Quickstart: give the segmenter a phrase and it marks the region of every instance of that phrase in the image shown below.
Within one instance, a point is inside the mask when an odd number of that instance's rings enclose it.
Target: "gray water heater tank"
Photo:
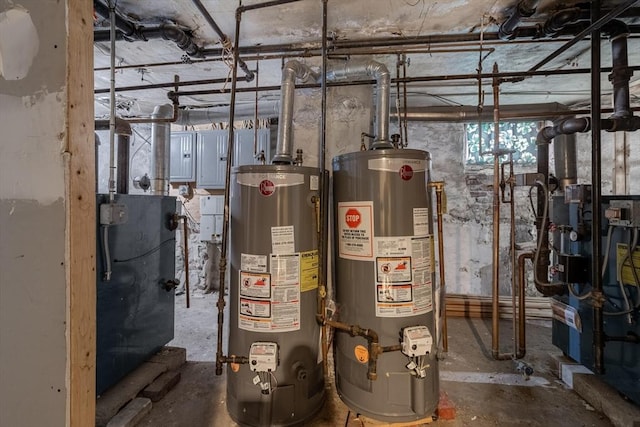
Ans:
[[[318,283],[318,271],[317,212],[314,203],[319,194],[318,169],[286,165],[249,165],[234,168],[230,190],[231,227],[230,232],[230,326],[228,355],[249,357],[249,364],[229,365],[227,371],[227,409],[232,419],[241,425],[254,426],[279,426],[302,425],[320,410],[325,399],[321,352],[319,342],[320,327],[316,319]]]
[[[335,298],[340,322],[375,331],[379,337],[379,344],[389,350],[378,355],[376,380],[368,378],[370,350],[366,339],[337,330],[334,340],[334,350],[337,390],[342,400],[351,410],[377,420],[389,422],[407,422],[426,418],[434,414],[439,397],[438,362],[436,357],[437,335],[435,324],[436,307],[432,206],[427,184],[430,179],[430,156],[428,152],[410,149],[383,149],[355,152],[333,158],[335,285]]]

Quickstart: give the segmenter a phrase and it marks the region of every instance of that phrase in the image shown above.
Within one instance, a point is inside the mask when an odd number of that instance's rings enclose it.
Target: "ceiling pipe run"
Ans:
[[[128,41],[147,41],[151,39],[160,39],[160,38],[174,42],[179,48],[192,57],[202,57],[202,50],[193,40],[191,36],[182,28],[177,25],[167,23],[154,27],[147,28],[136,24],[125,18],[119,14],[115,12],[115,25],[121,38]],[[97,14],[106,19],[109,19],[109,8],[98,0],[94,1],[94,9]],[[111,40],[112,36],[110,31],[94,30],[94,42],[105,42]]]
[[[219,36],[221,44],[226,47],[231,47],[231,42],[229,38],[221,29],[203,4],[200,0],[192,0],[192,2],[200,12],[210,26],[216,33]],[[250,82],[254,80],[255,76],[254,72],[250,70],[246,63],[240,58],[238,60],[238,64],[245,74],[245,81]]]
[[[330,66],[326,73],[327,80],[335,82],[338,81],[351,80],[366,77],[373,77],[376,81],[376,99],[375,104],[376,110],[375,137],[370,147],[371,149],[390,148],[394,148],[389,136],[390,89],[391,81],[390,72],[384,64],[374,61],[350,60],[341,64]]]
[[[512,40],[518,36],[518,27],[521,22],[522,18],[527,18],[533,16],[536,11],[538,0],[521,0],[516,6],[512,14],[499,26],[498,37],[503,40]]]
[[[305,80],[311,79],[316,82],[319,76],[306,65],[294,60],[286,63],[282,71],[280,107],[278,125],[278,133],[276,151],[272,161],[273,164],[293,164],[293,158],[292,154],[293,150],[292,131],[293,117],[293,110],[295,87],[295,83],[296,79]]]
[[[537,70],[551,61],[577,43],[588,35],[601,29],[607,23],[621,14],[635,4],[638,0],[628,0],[628,1],[618,6],[580,32],[571,40],[549,55],[529,69],[530,72]]]

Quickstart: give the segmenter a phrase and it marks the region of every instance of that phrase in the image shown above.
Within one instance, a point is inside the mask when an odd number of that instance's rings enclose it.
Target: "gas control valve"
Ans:
[[[274,372],[278,364],[278,344],[271,342],[255,342],[251,344],[249,355],[249,366],[251,371],[258,372]]]
[[[413,326],[404,328],[402,334],[402,351],[406,356],[413,357],[423,356],[428,354],[431,352],[433,344],[433,338],[427,326]]]

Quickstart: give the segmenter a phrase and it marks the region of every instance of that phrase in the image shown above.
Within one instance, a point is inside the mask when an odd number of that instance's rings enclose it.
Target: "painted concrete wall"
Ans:
[[[65,127],[65,87],[66,55],[65,2],[34,0],[4,1],[0,3],[0,14],[16,7],[28,11],[37,33],[18,40],[12,38],[15,32],[2,35],[4,44],[15,41],[18,49],[3,57],[2,61],[29,61],[25,56],[35,40],[38,51],[21,79],[15,79],[11,75],[0,76],[0,188],[0,426],[66,425],[67,371],[65,326],[66,318],[65,239],[65,195],[63,160],[62,156]]]

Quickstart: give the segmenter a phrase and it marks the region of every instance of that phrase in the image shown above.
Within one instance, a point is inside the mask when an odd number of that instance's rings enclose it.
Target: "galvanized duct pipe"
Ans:
[[[150,164],[151,174],[151,195],[168,195],[169,183],[169,165],[170,147],[171,131],[169,122],[153,122],[151,129],[151,160]],[[156,119],[169,118],[173,116],[173,106],[169,104],[155,106],[151,119]]]
[[[125,120],[119,117],[115,117],[115,132],[117,147],[116,180],[116,192],[119,194],[128,194],[129,174],[129,161],[130,139],[132,132],[130,124]],[[110,130],[110,120],[95,120],[94,127],[96,131]],[[97,144],[99,144],[99,139],[96,133]]]
[[[370,148],[372,149],[387,148],[394,148],[389,138],[390,100],[390,87],[391,79],[389,71],[385,65],[375,61],[350,60],[338,65],[331,66],[326,73],[326,77],[328,81],[341,81],[369,77],[375,78],[376,82],[376,121],[375,138]]]
[[[554,153],[555,175],[558,180],[560,188],[563,189],[569,185],[577,183],[577,151],[576,144],[577,138],[575,134],[570,134],[568,135],[561,135],[555,138],[554,143]]]
[[[493,120],[493,110],[489,104],[479,114],[477,106],[458,106],[452,107],[446,106],[424,107],[410,107],[405,111],[401,110],[400,115],[403,119],[406,115],[408,121],[441,122],[449,122],[466,123],[476,121],[480,118],[484,121],[489,121]],[[547,103],[534,105],[527,104],[503,105],[500,114],[500,121],[511,120],[521,120],[528,117],[533,118],[547,117],[549,118],[570,113],[568,107],[558,103]],[[397,119],[399,113],[393,112],[389,114],[392,119]]]
[[[202,124],[208,124],[229,121],[229,105],[225,105],[218,107],[214,107],[203,109],[187,109],[179,110],[177,119],[173,124],[186,126]],[[273,118],[278,117],[279,101],[269,103],[263,102],[258,105],[258,117]],[[235,110],[234,119],[240,120],[255,119],[255,105],[236,105]]]
[[[512,14],[499,26],[498,37],[503,40],[512,40],[518,36],[518,26],[521,22],[521,18],[526,18],[531,16],[535,13],[538,2],[537,0],[521,0],[516,6]]]
[[[305,80],[311,77],[316,81],[318,76],[306,65],[294,60],[287,62],[283,68],[282,72],[280,106],[278,125],[278,131],[276,151],[272,161],[273,164],[293,164],[293,159],[292,154],[293,150],[292,131],[293,113],[293,109],[296,79],[300,79]]]

